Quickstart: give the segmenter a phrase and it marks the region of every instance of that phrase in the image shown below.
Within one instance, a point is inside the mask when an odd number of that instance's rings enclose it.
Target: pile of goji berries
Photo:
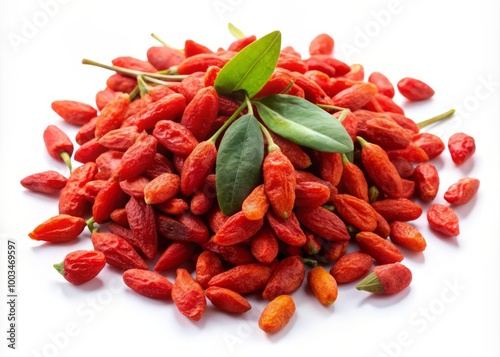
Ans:
[[[322,152],[304,147],[271,132],[272,141],[280,148],[266,153],[259,183],[243,202],[240,212],[228,216],[221,212],[217,199],[215,169],[218,143],[208,140],[242,104],[237,99],[217,92],[213,85],[219,71],[235,54],[256,40],[255,35],[237,39],[226,48],[215,51],[188,39],[182,51],[164,45],[148,48],[146,60],[129,57],[114,58],[109,69],[125,68],[131,70],[128,74],[116,71],[107,80],[103,90],[97,93],[95,106],[71,100],[59,100],[52,103],[53,110],[66,121],[80,127],[73,141],[55,125],[49,125],[42,136],[50,156],[67,163],[70,173],[68,177],[52,170],[31,175],[20,181],[25,188],[45,194],[59,194],[59,214],[36,226],[28,236],[37,241],[64,242],[78,238],[87,226],[91,232],[88,251],[70,252],[56,268],[71,284],[82,284],[95,277],[108,264],[123,270],[123,283],[138,293],[151,298],[173,300],[180,313],[194,320],[201,319],[209,302],[225,312],[243,313],[251,309],[249,296],[256,293],[269,302],[258,323],[262,330],[270,334],[282,328],[296,311],[292,293],[307,285],[321,304],[330,305],[337,299],[337,285],[359,280],[356,288],[378,294],[395,294],[407,287],[413,279],[410,270],[402,264],[404,250],[423,252],[427,241],[412,223],[424,213],[422,202],[429,203],[436,198],[440,183],[438,170],[431,161],[446,151],[446,145],[438,136],[419,130],[425,125],[406,117],[403,108],[394,101],[395,89],[409,101],[425,100],[435,95],[430,85],[413,78],[404,78],[394,86],[383,73],[373,72],[366,80],[363,65],[347,65],[333,56],[334,41],[328,34],[320,34],[311,41],[307,59],[290,47],[283,48],[273,74],[257,96],[285,93],[305,99],[331,113],[332,120],[339,120],[353,141],[354,151],[350,153]],[[443,194],[449,205],[431,204],[426,214],[430,227],[444,237],[459,235],[459,220],[452,207],[469,202],[479,189],[479,179],[462,177]],[[448,151],[454,163],[461,166],[475,151],[474,139],[465,133],[456,133],[449,138]],[[170,79],[154,80],[146,75],[159,72],[171,75]],[[172,283],[163,273],[175,270],[176,278]]]

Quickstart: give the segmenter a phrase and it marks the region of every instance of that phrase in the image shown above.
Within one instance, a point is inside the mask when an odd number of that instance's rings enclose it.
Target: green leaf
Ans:
[[[244,200],[248,195],[257,185],[260,179],[262,162],[264,157],[264,142],[258,121],[252,114],[246,114],[237,120],[228,128],[223,137],[219,146],[216,164],[216,186],[218,203],[222,211],[225,215],[231,215],[239,211]]]
[[[260,91],[260,90],[270,78],[277,64],[281,48],[281,33],[278,31],[274,31],[255,41],[244,48],[235,55],[220,71],[215,81],[214,86],[219,94],[229,94],[240,91],[246,91],[247,95],[251,98]]]
[[[335,152],[344,153],[353,150],[353,143],[350,137],[340,122],[330,114],[307,100],[294,96],[280,94],[265,97],[251,102],[256,106],[259,115],[270,130],[297,144],[324,152]]]
[[[245,38],[245,36],[243,32],[233,24],[232,23],[228,23],[228,28],[231,34],[237,39]]]

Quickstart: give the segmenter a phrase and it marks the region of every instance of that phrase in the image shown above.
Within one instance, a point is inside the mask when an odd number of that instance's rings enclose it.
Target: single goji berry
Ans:
[[[393,85],[390,81],[385,75],[380,72],[373,72],[369,75],[368,80],[368,82],[373,83],[377,88],[379,93],[388,97],[389,98],[393,98],[395,94],[395,89]]]
[[[330,55],[333,53],[335,41],[331,36],[325,33],[320,33],[312,39],[309,45],[308,50],[309,54],[312,56],[320,54],[323,55]]]
[[[269,225],[275,234],[278,239],[292,246],[302,246],[306,241],[306,237],[293,210],[287,219],[277,215],[274,211],[268,211],[266,218]]]
[[[197,246],[193,243],[189,242],[172,242],[165,250],[161,255],[155,265],[154,268],[155,271],[163,271],[171,269],[176,268],[190,259],[196,250]]]
[[[262,293],[262,297],[267,300],[272,300],[281,295],[286,294],[290,294],[297,290],[301,286],[306,274],[304,264],[302,260],[299,256],[290,256],[281,260],[274,269]]]
[[[295,206],[319,206],[324,204],[328,202],[330,198],[330,188],[324,184],[317,182],[301,182],[296,184],[295,189]]]
[[[416,101],[425,100],[430,98],[434,95],[435,91],[429,85],[422,81],[414,78],[409,77],[405,77],[397,82],[397,87],[400,93],[407,99],[411,101]]]
[[[397,198],[401,196],[402,192],[402,182],[398,172],[390,160],[386,152],[383,148],[376,144],[370,143],[359,137],[358,138],[362,148],[361,151],[361,157],[364,169],[366,170],[369,176],[382,191],[392,198]]]
[[[364,173],[361,168],[357,165],[353,163],[348,160],[346,155],[344,153],[342,157],[343,168],[340,182],[347,193],[358,198],[367,202],[369,201],[368,194],[368,184]]]
[[[394,221],[390,223],[391,231],[390,236],[391,241],[398,245],[411,251],[417,252],[421,252],[425,250],[427,244],[425,239],[418,229],[406,222]]]
[[[142,269],[129,269],[124,272],[122,276],[124,283],[130,288],[141,295],[152,298],[159,299],[167,299],[171,298],[172,282],[162,275],[156,272]]]
[[[136,140],[140,136],[136,126],[128,126],[120,128],[111,130],[106,133],[98,139],[98,143],[105,147],[109,149],[121,151],[126,151]]]
[[[439,156],[445,149],[445,145],[441,138],[434,134],[426,132],[421,132],[413,135],[411,141],[416,145],[426,152],[427,155],[430,161],[431,160]]]
[[[136,125],[139,131],[153,129],[158,121],[163,120],[175,120],[181,116],[186,106],[186,99],[182,94],[174,93],[173,94],[167,95],[157,101],[151,103],[135,117],[131,124]]]
[[[113,173],[112,178],[119,181],[131,179],[142,174],[145,170],[149,168],[155,159],[157,147],[157,141],[155,137],[144,132],[142,132],[132,146],[128,148],[125,152],[119,165]]]
[[[459,223],[459,219],[458,217],[452,208],[446,205],[435,203],[430,206],[427,211],[427,220],[431,228],[441,233],[446,236],[451,237],[460,235]]]
[[[147,183],[144,187],[144,199],[147,204],[155,204],[164,202],[169,200],[173,198],[180,192],[180,179],[179,175],[172,173],[167,172],[160,175],[156,177]]]
[[[465,177],[460,179],[456,182],[449,186],[444,194],[444,198],[448,203],[456,205],[460,205],[465,204],[472,200],[478,191],[479,190],[480,182],[478,179],[470,177]]]
[[[206,309],[206,297],[203,289],[193,278],[186,269],[182,268],[176,269],[176,277],[173,284],[171,294],[173,300],[179,312],[185,316],[195,321],[200,320]]]
[[[338,194],[334,197],[333,202],[335,209],[338,214],[344,221],[360,230],[369,231],[375,230],[377,226],[377,218],[375,209],[366,201],[348,194]]]
[[[205,140],[210,131],[211,127],[217,116],[219,104],[218,101],[218,95],[213,85],[200,89],[186,107],[180,120],[180,124],[184,125],[194,136],[199,141]]]
[[[291,215],[295,200],[295,192],[296,178],[295,170],[291,162],[283,153],[279,148],[268,153],[264,159],[263,166],[262,165],[265,192],[270,205],[275,213],[280,217],[287,218]]]
[[[44,241],[56,243],[65,242],[75,239],[82,233],[86,225],[86,222],[83,218],[66,214],[59,214],[46,220],[35,227],[28,235],[31,239],[39,241]]]
[[[75,285],[79,285],[89,281],[96,277],[106,264],[106,259],[103,253],[98,251],[77,250],[67,254],[62,262],[54,264],[54,268],[69,282]]]
[[[318,161],[319,177],[324,180],[330,182],[333,186],[337,186],[341,179],[343,168],[342,161],[342,157],[340,153],[332,152],[318,152]]]
[[[95,138],[95,128],[97,121],[97,116],[96,116],[80,127],[75,136],[75,140],[78,145],[82,145],[91,140]]]
[[[439,188],[440,181],[439,174],[437,168],[433,164],[427,163],[421,163],[415,167],[413,172],[412,179],[415,183],[415,189],[418,195],[423,201],[428,202],[432,201],[437,195]]]
[[[181,191],[184,196],[191,196],[197,188],[203,183],[214,167],[216,161],[217,149],[212,141],[202,141],[197,145],[185,160],[182,169],[180,176],[180,185]]]
[[[58,172],[53,170],[49,170],[40,172],[29,175],[20,180],[20,184],[25,188],[31,191],[36,192],[48,194],[53,194],[61,191],[65,186],[67,182],[67,178]]]
[[[74,156],[75,161],[82,163],[95,162],[100,155],[109,150],[109,149],[105,147],[98,142],[97,138],[94,138],[88,141],[83,144],[75,151]]]
[[[93,180],[97,171],[97,165],[93,162],[88,162],[72,171],[67,181],[66,185],[62,190],[59,197],[59,201],[58,205],[59,213],[62,213],[82,218],[90,207],[90,205],[85,196],[84,188],[87,182]]]
[[[190,57],[197,54],[204,53],[214,53],[213,51],[206,46],[199,43],[191,39],[189,39],[185,41],[184,46],[184,56],[186,57]]]
[[[251,293],[262,289],[266,286],[271,274],[271,270],[268,266],[258,263],[251,263],[237,266],[215,276],[209,281],[208,285],[222,287],[232,290],[243,295]]]
[[[230,245],[242,242],[248,239],[260,230],[264,223],[264,218],[256,220],[249,220],[245,215],[243,211],[239,211],[229,217],[216,233],[212,240],[217,244],[222,245]]]
[[[275,333],[284,328],[289,322],[295,313],[296,307],[292,297],[288,295],[282,295],[277,297],[266,305],[259,318],[258,324],[260,329],[269,334]]]
[[[319,236],[329,241],[347,241],[351,238],[344,223],[338,215],[321,206],[317,206],[315,207],[296,207],[295,214],[300,224]]]
[[[125,93],[121,93],[113,98],[102,110],[99,114],[96,124],[95,133],[96,139],[101,137],[108,132],[112,130],[120,127],[124,119],[127,112],[130,101],[130,96]]]
[[[123,238],[115,234],[103,232],[94,232],[91,236],[91,240],[95,250],[100,251],[105,255],[107,264],[111,265],[125,271],[126,270],[134,268],[147,270],[148,266],[141,256],[135,250],[132,245]]]
[[[149,63],[150,63],[159,71],[166,70],[181,63],[185,57],[179,50],[170,47],[164,46],[153,46],[147,49],[146,55]]]
[[[97,116],[97,111],[95,108],[88,104],[76,101],[68,100],[56,100],[51,103],[51,108],[62,118],[69,123],[77,125],[82,125],[88,122],[93,118]]]
[[[307,276],[307,280],[308,284],[316,298],[320,303],[326,306],[332,305],[336,300],[338,296],[338,290],[337,283],[334,277],[322,266],[318,266],[313,268],[308,272]]]
[[[338,259],[338,261],[331,267],[330,272],[337,282],[338,283],[347,283],[352,282],[362,277],[363,277],[369,273],[373,263],[373,258],[369,255],[365,253],[359,252],[353,252],[345,255]]]
[[[152,134],[158,141],[163,146],[173,153],[186,157],[191,153],[198,143],[198,141],[191,131],[181,124],[170,120],[162,120],[157,122],[153,131]]]
[[[232,313],[243,313],[251,309],[250,303],[241,295],[229,289],[224,288],[220,287],[213,286],[206,289],[205,292],[206,296],[214,306],[224,311]]]
[[[266,214],[268,210],[269,206],[269,202],[265,191],[264,184],[259,184],[261,185],[256,186],[244,200],[242,203],[242,211],[246,218],[250,220],[258,220],[263,218]]]
[[[152,259],[156,256],[158,245],[158,241],[156,225],[156,220],[154,208],[146,203],[143,199],[131,197],[125,205],[128,223],[135,236],[135,240],[139,245],[140,249],[148,259]]]
[[[263,264],[269,264],[278,257],[279,250],[279,246],[277,238],[273,232],[268,226],[264,226],[255,234],[250,238],[250,251],[257,261]]]
[[[372,232],[359,232],[356,236],[356,241],[360,249],[365,253],[371,256],[377,263],[381,264],[385,264],[398,262],[402,261],[404,257],[400,250],[391,242],[383,238]]]
[[[372,99],[374,98],[377,91],[377,87],[369,82],[359,82],[341,91],[332,97],[332,104],[339,107],[344,108],[351,109],[349,110],[354,111],[361,108]]]
[[[109,179],[103,187],[99,191],[95,198],[94,202],[92,206],[92,216],[95,222],[101,224],[107,222],[110,218],[111,214],[115,209],[123,207],[127,203],[128,197],[122,190],[118,181],[113,180]]]
[[[65,132],[55,125],[48,125],[43,133],[43,138],[47,151],[51,157],[57,160],[65,162],[71,172],[71,157],[75,148],[73,144]]]
[[[356,287],[356,289],[366,291],[380,295],[392,295],[400,292],[410,285],[412,278],[412,273],[406,266],[400,263],[394,263],[390,264],[386,264],[375,267],[372,272],[365,277]]]
[[[208,283],[212,277],[225,271],[221,261],[218,256],[214,253],[207,250],[203,250],[198,256],[196,261],[195,274],[195,279],[204,289],[208,288]]]
[[[448,147],[451,157],[453,161],[456,165],[461,165],[471,157],[475,152],[476,148],[475,141],[473,137],[467,134],[462,132],[458,132],[450,136],[448,140]]]
[[[421,215],[423,211],[422,207],[418,204],[414,202],[407,198],[389,199],[390,198],[376,201],[372,203],[372,207],[384,218],[389,222],[396,221],[409,221],[418,219]]]

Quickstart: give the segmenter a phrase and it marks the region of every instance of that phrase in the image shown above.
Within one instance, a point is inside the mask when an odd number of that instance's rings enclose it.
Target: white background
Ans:
[[[500,356],[499,173],[500,26],[498,20],[500,2],[492,0],[462,1],[336,1],[304,1],[220,0],[156,1],[0,0],[0,161],[1,165],[0,206],[1,259],[0,278],[0,355],[17,356],[127,356],[190,355],[247,356],[293,353],[344,356]],[[172,46],[181,47],[190,38],[213,49],[227,46],[233,39],[225,26],[231,21],[245,33],[259,36],[281,29],[283,45],[292,45],[306,57],[309,41],[320,32],[330,33],[336,40],[335,56],[347,62],[364,64],[367,75],[372,71],[383,71],[393,82],[410,75],[426,81],[437,91],[432,101],[404,106],[408,116],[418,121],[455,107],[458,113],[448,121],[428,129],[445,139],[458,130],[476,137],[477,149],[474,158],[458,168],[451,161],[448,152],[433,162],[441,171],[441,187],[436,202],[444,203],[442,196],[448,186],[465,175],[481,179],[480,192],[472,202],[456,210],[461,220],[461,234],[455,239],[441,239],[428,230],[424,216],[414,222],[427,238],[428,248],[423,254],[407,254],[404,261],[415,275],[410,289],[394,297],[374,297],[354,289],[354,284],[340,287],[338,299],[330,309],[319,305],[305,288],[293,294],[298,309],[290,324],[275,336],[266,336],[256,325],[263,302],[252,297],[253,310],[244,316],[232,316],[209,309],[200,322],[191,322],[177,312],[172,302],[159,302],[136,295],[125,287],[118,272],[106,267],[95,281],[78,287],[65,283],[52,266],[72,250],[90,248],[88,233],[74,242],[57,246],[31,241],[27,235],[36,225],[57,213],[57,200],[28,192],[18,184],[21,178],[35,172],[51,169],[67,174],[64,166],[46,155],[41,133],[48,124],[58,124],[73,137],[77,129],[66,124],[49,108],[52,100],[71,99],[94,104],[94,93],[104,88],[108,71],[81,65],[82,57],[109,63],[115,56],[130,55],[144,59],[148,47],[158,44],[149,34],[156,33]],[[16,240],[18,248],[17,351],[7,350],[6,246],[8,238]]]

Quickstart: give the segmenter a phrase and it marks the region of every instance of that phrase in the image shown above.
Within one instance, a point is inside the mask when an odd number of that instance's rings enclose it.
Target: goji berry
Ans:
[[[243,211],[239,211],[228,218],[216,233],[213,239],[214,243],[221,245],[230,245],[242,242],[248,239],[260,230],[264,223],[264,218],[256,220],[249,220],[245,215]]]
[[[213,305],[222,310],[227,312],[234,313],[243,313],[251,309],[250,303],[241,295],[229,289],[213,286],[206,289],[205,293],[207,297]]]
[[[415,220],[419,218],[423,212],[422,207],[416,203],[406,198],[401,198],[397,199],[383,199],[372,203],[372,207],[384,218],[389,222],[396,221],[408,221]]]
[[[456,205],[462,205],[467,203],[472,200],[478,191],[480,184],[480,180],[470,177],[465,177],[460,179],[456,182],[449,186],[444,194],[444,198],[448,203]]]
[[[119,165],[113,173],[112,178],[118,181],[130,179],[140,175],[150,167],[155,159],[157,147],[157,141],[155,137],[144,132],[142,132],[133,145],[126,150]]]
[[[91,240],[95,250],[100,251],[105,255],[107,264],[111,265],[125,271],[126,270],[134,268],[147,270],[148,266],[141,256],[137,253],[133,246],[120,236],[111,233],[99,232],[94,232],[91,236]]]
[[[290,256],[281,260],[274,269],[262,293],[263,298],[267,300],[272,300],[281,295],[290,294],[297,290],[301,286],[306,274],[304,264],[302,260],[299,256]]]
[[[296,178],[295,170],[289,159],[285,156],[281,150],[277,149],[268,153],[264,159],[263,166],[262,165],[265,192],[270,205],[277,216],[287,218],[291,215],[295,200],[295,192]]]
[[[320,33],[312,39],[309,45],[308,50],[309,54],[312,56],[320,54],[323,55],[330,55],[333,53],[335,42],[333,38],[329,35],[325,33]]]
[[[332,305],[336,300],[338,296],[338,290],[337,283],[334,277],[322,266],[318,266],[313,268],[308,272],[307,276],[307,280],[308,284],[316,298],[320,303],[326,306]]]
[[[353,252],[347,254],[343,256],[331,267],[330,272],[335,279],[337,283],[347,283],[352,282],[362,277],[363,277],[369,273],[373,263],[373,258],[369,255],[365,253],[359,252]]]
[[[269,302],[260,315],[258,323],[260,329],[269,334],[275,333],[284,328],[289,322],[295,313],[296,307],[292,297],[288,295],[282,295]]]
[[[121,125],[124,119],[127,112],[130,101],[130,98],[128,94],[122,93],[114,97],[102,110],[99,115],[96,124],[95,133],[96,139],[101,137],[108,132],[114,129],[118,129]]]
[[[372,272],[361,281],[356,287],[356,289],[366,291],[380,295],[392,295],[400,292],[410,285],[412,278],[412,273],[406,266],[400,263],[394,263],[390,264],[386,264],[375,267]]]
[[[421,132],[413,135],[411,141],[416,145],[425,151],[430,161],[431,160],[439,156],[445,149],[445,145],[441,138],[434,134],[426,132]]]
[[[60,128],[55,125],[48,125],[43,133],[43,138],[47,151],[51,157],[57,160],[65,162],[71,172],[71,157],[74,150],[74,146],[67,134],[63,132]]]
[[[51,217],[45,221],[36,226],[28,235],[33,240],[57,243],[70,241],[77,238],[83,231],[86,225],[86,221],[82,218],[77,216],[73,216],[66,214],[58,214],[58,215]]]
[[[434,95],[435,91],[427,84],[420,80],[410,77],[406,77],[398,81],[397,86],[400,93],[407,99],[411,101],[418,101],[425,100],[430,98]]]
[[[367,202],[354,196],[347,194],[338,194],[333,198],[333,203],[338,214],[345,222],[352,225],[360,230],[369,231],[375,230],[377,226],[377,218],[375,209]]]
[[[266,220],[278,239],[292,246],[302,246],[306,241],[306,237],[294,212],[293,211],[287,219],[277,215],[274,211],[269,211],[266,215]]]
[[[89,162],[76,168],[70,175],[65,186],[60,193],[58,206],[59,212],[70,215],[79,217],[83,217],[90,207],[90,205],[85,196],[84,188],[87,182],[92,181],[97,171],[97,165],[93,162]]]
[[[421,163],[416,166],[413,172],[412,179],[415,183],[415,189],[420,198],[425,202],[429,202],[433,200],[437,195],[439,188],[440,180],[439,175],[437,169],[433,164],[427,163]]]
[[[159,299],[167,299],[171,298],[172,286],[173,286],[172,282],[162,275],[156,272],[142,269],[129,269],[124,272],[122,276],[124,283],[130,288],[141,295],[152,298]]]
[[[208,287],[208,283],[212,277],[225,271],[221,261],[218,256],[214,253],[207,250],[203,250],[198,256],[196,261],[195,276],[196,281],[205,289],[209,288]]]
[[[65,186],[67,182],[67,178],[58,172],[53,170],[49,170],[40,172],[29,175],[20,180],[20,184],[25,188],[31,191],[36,192],[48,194],[53,194],[61,191]]]
[[[264,226],[255,234],[250,238],[250,251],[257,261],[263,264],[269,264],[278,257],[279,250],[279,246],[277,238],[273,232],[268,226]]]
[[[263,218],[267,212],[269,207],[269,202],[265,191],[264,184],[260,184],[252,190],[252,191],[244,200],[242,204],[242,211],[246,218],[250,220],[258,220]]]
[[[336,242],[343,241],[347,241],[351,238],[344,223],[336,214],[321,206],[315,207],[296,207],[295,214],[300,224],[319,236],[327,240]]]
[[[474,138],[466,133],[459,132],[452,135],[448,140],[448,149],[450,153],[451,157],[453,161],[456,165],[461,165],[471,157],[475,154],[476,147]]]
[[[392,198],[397,198],[401,196],[402,192],[402,182],[398,172],[390,160],[389,157],[382,147],[376,144],[370,143],[359,137],[358,138],[362,148],[361,151],[361,157],[364,169],[366,170],[369,176],[382,191]]]
[[[189,260],[192,256],[196,249],[196,244],[189,242],[172,242],[165,250],[161,255],[154,267],[154,271],[163,271],[175,268],[178,268],[182,264]]]
[[[441,204],[435,203],[430,206],[427,211],[427,220],[430,226],[430,227],[446,236],[454,237],[460,235],[459,222],[459,218],[451,207]]]
[[[180,192],[180,179],[179,175],[172,173],[167,172],[160,175],[156,177],[147,183],[144,187],[144,199],[147,204],[155,204],[164,202],[169,200],[173,198]]]
[[[183,156],[187,156],[191,153],[198,143],[198,141],[191,131],[187,129],[184,125],[178,123],[171,120],[160,120],[156,124],[152,134],[158,141],[163,146],[173,153]]]
[[[106,259],[103,253],[98,251],[77,250],[67,254],[61,263],[54,264],[54,268],[69,282],[75,285],[79,285],[89,281],[96,277],[104,267],[106,263]]]
[[[180,120],[180,124],[184,125],[193,135],[199,142],[206,139],[209,133],[213,123],[217,117],[219,104],[218,101],[218,95],[213,85],[200,89],[186,107]]]
[[[391,241],[398,245],[411,251],[418,252],[424,251],[427,245],[426,240],[417,228],[405,222],[398,221],[390,222],[390,237]]]
[[[404,257],[400,250],[391,242],[383,238],[372,232],[359,232],[356,236],[356,241],[360,249],[365,253],[370,255],[377,263],[382,264],[386,264],[398,262],[402,261]]]
[[[97,116],[97,111],[95,108],[88,104],[76,101],[68,100],[56,100],[51,103],[51,108],[62,118],[69,123],[77,125],[82,125],[88,122],[93,118]]]
[[[385,75],[380,72],[373,72],[369,75],[368,80],[368,82],[373,83],[377,88],[379,93],[388,97],[389,98],[393,98],[395,94],[395,89],[394,87],[390,81]]]
[[[252,264],[239,265],[215,276],[209,281],[208,285],[221,287],[229,289],[243,295],[251,293],[262,289],[266,286],[271,274],[271,270],[268,266],[258,263],[250,263]]]
[[[176,277],[173,284],[171,294],[173,300],[179,312],[183,315],[195,321],[200,320],[206,309],[206,298],[203,289],[193,278],[186,269],[182,268],[176,269]]]
[[[127,220],[132,231],[133,231],[135,239],[141,250],[148,259],[153,259],[156,255],[158,247],[158,241],[156,225],[156,217],[154,209],[151,205],[146,204],[144,200],[139,198],[131,197],[125,205],[125,209],[127,214]]]
[[[180,185],[181,191],[184,196],[191,196],[197,188],[203,183],[214,167],[215,165],[217,153],[217,149],[212,141],[202,141],[197,145],[189,155],[184,162],[180,176]]]

